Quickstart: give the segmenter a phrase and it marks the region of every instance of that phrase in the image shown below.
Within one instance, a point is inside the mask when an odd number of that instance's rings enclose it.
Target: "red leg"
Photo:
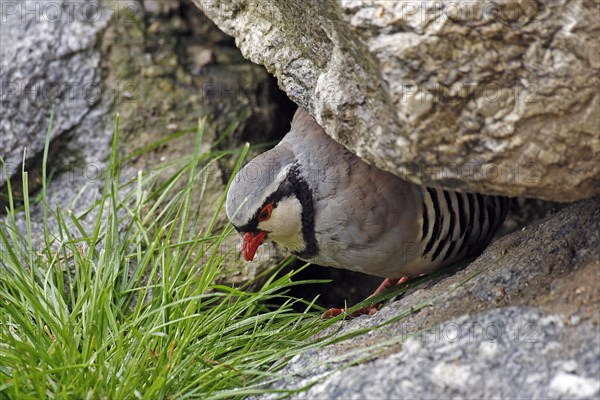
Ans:
[[[321,315],[321,319],[328,319],[333,318],[345,312],[345,309],[343,308],[331,308]]]
[[[385,278],[383,282],[379,286],[368,298],[374,297],[389,288],[396,285],[396,286],[407,282],[409,279],[409,277],[405,276],[398,280],[391,278]],[[380,304],[378,303],[363,308],[356,311],[349,315],[350,318],[354,318],[365,314],[372,315],[376,314],[377,308]],[[343,308],[331,308],[324,313],[321,317],[323,319],[327,319],[335,317],[345,312],[347,310]]]
[[[403,276],[405,277],[400,278],[397,283],[397,285],[400,285],[407,282],[410,278],[407,276]],[[420,276],[422,276],[421,274]]]

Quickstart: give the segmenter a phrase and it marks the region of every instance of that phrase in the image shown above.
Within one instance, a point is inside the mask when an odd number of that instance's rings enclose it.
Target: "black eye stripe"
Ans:
[[[312,193],[307,183],[300,174],[299,167],[297,164],[288,170],[288,174],[277,190],[266,199],[261,207],[256,212],[248,224],[238,228],[238,232],[258,232],[258,219],[265,205],[271,203],[273,209],[278,207],[278,202],[285,198],[296,197],[300,203],[302,208],[302,233],[306,248],[304,250],[293,254],[305,259],[318,254],[319,249],[315,234],[315,213]]]
[[[260,215],[267,204],[271,203],[273,209],[277,208],[279,200],[295,195],[295,187],[294,182],[296,181],[295,177],[298,173],[297,166],[290,168],[287,176],[276,191],[266,198],[262,205],[255,213],[248,223],[237,228],[238,232],[259,232],[258,225]],[[293,179],[293,183],[289,181]]]

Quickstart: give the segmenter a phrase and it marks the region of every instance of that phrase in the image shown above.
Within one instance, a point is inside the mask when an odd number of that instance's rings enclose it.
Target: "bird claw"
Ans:
[[[345,309],[335,308],[330,308],[330,309],[323,313],[321,317],[321,319],[330,319],[335,317],[345,312]]]
[[[386,278],[381,284],[369,298],[377,295],[381,293],[385,290],[393,286],[397,286],[406,283],[410,279],[407,275],[398,280],[391,278]],[[352,313],[347,315],[349,319],[358,317],[362,315],[367,315],[372,316],[376,314],[378,310],[377,309],[380,303],[367,306]],[[336,317],[346,312],[346,308],[331,308],[321,315],[321,319],[328,319]]]
[[[350,314],[348,314],[348,318],[351,319],[356,318],[363,315],[367,315],[372,316],[376,314],[378,310],[376,305],[372,305],[360,309]],[[345,308],[331,308],[321,315],[321,319],[330,319],[340,315],[347,312]]]
[[[350,314],[350,318],[355,318],[363,315],[367,315],[372,316],[376,314],[378,310],[377,308],[378,304],[373,305],[367,306],[354,312]]]

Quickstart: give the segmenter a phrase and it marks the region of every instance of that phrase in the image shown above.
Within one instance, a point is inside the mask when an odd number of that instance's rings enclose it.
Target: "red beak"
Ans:
[[[246,232],[243,237],[243,239],[241,251],[243,256],[246,261],[252,261],[258,248],[263,242],[265,236],[268,232],[260,231],[254,235],[250,232]]]

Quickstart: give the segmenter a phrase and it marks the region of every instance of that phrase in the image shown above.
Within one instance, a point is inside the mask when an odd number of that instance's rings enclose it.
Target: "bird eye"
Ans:
[[[260,221],[260,222],[268,220],[270,217],[272,209],[272,204],[270,203],[268,204],[266,204],[261,210],[258,216],[258,221]]]

